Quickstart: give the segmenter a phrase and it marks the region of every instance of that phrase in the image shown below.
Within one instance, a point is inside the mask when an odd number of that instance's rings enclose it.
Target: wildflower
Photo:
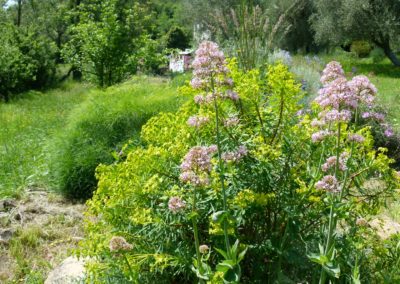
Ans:
[[[206,186],[210,184],[208,177],[201,176],[192,171],[184,171],[186,172],[182,172],[180,176],[180,179],[182,182],[189,183],[196,186]]]
[[[205,97],[201,95],[196,95],[194,98],[195,103],[201,105],[199,104],[204,104],[205,102]]]
[[[375,112],[371,114],[372,117],[379,122],[384,122],[385,120],[385,115],[383,113],[379,113]]]
[[[325,85],[326,85],[339,78],[344,77],[344,72],[342,67],[340,63],[335,61],[331,61],[333,62],[328,63],[323,71],[320,81]]]
[[[335,109],[327,112],[324,112],[320,113],[320,116],[324,118],[327,122],[347,122],[351,120],[351,116],[352,116],[351,112],[347,110],[345,110],[339,111]]]
[[[362,143],[366,140],[365,139],[362,135],[356,134],[351,134],[348,136],[348,140],[354,142],[358,143]]]
[[[111,252],[118,251],[128,251],[132,249],[133,247],[133,245],[127,242],[125,238],[118,236],[113,236],[110,241],[109,246]]]
[[[234,126],[239,124],[239,118],[237,116],[234,116],[230,117],[224,120],[224,124],[227,128],[228,127]]]
[[[168,209],[174,213],[176,213],[181,210],[185,208],[186,206],[186,202],[181,199],[182,198],[176,197],[171,197],[168,203]]]
[[[196,116],[191,116],[190,118],[189,116],[188,122],[187,120],[188,125],[196,128],[199,128],[205,124],[209,122],[209,118],[208,117]]]
[[[394,134],[393,129],[389,127],[384,131],[384,135],[387,137],[392,137]]]
[[[365,113],[361,113],[363,114],[361,115],[363,119],[366,119],[371,117],[371,113],[369,112],[363,112]]]
[[[374,102],[377,91],[376,87],[371,83],[367,77],[363,75],[358,75],[360,76],[355,76],[349,83],[350,86],[362,102],[366,103],[370,107]]]
[[[332,82],[319,90],[319,94],[315,100],[319,105],[323,108],[331,107],[335,109],[339,109],[340,105],[354,106],[355,102],[357,98],[347,82],[346,78],[342,77],[339,77]]]
[[[356,225],[362,227],[366,227],[368,224],[367,220],[366,220],[363,218],[357,218],[356,223]]]
[[[181,168],[183,171],[196,170],[210,172],[212,167],[211,162],[211,157],[210,155],[216,151],[216,147],[214,145],[209,147],[203,146],[196,146],[190,149],[188,153],[186,155],[182,164],[181,163]]]
[[[319,131],[313,134],[311,138],[314,143],[319,142],[323,140],[328,136],[332,135],[332,132],[325,130],[321,130],[323,131]]]
[[[199,248],[200,253],[205,254],[209,251],[209,247],[207,245],[203,244],[204,245],[200,245]]]
[[[332,175],[328,175],[321,178],[323,179],[319,181],[315,184],[315,188],[321,190],[325,190],[329,192],[335,193],[339,192],[337,179],[333,176]]]
[[[238,101],[239,99],[239,97],[237,93],[231,90],[228,90],[226,93],[225,97],[232,100],[233,101]]]
[[[235,151],[230,152],[226,152],[222,154],[222,159],[227,162],[236,162],[243,158],[243,157],[247,155],[248,151],[246,147],[242,145],[243,146],[239,146],[239,148]]]
[[[320,127],[325,126],[326,122],[321,120],[313,119],[311,122],[311,126],[314,127]]]
[[[337,159],[337,157],[335,156],[330,156],[326,161],[321,167],[324,172],[326,172],[330,169],[336,167]],[[339,159],[338,168],[342,171],[348,170],[347,169],[346,163],[347,161],[347,155],[343,153],[340,157]]]
[[[225,58],[223,52],[219,50],[218,44],[210,41],[203,41],[199,46],[196,52],[195,58],[192,64],[193,68],[193,72],[194,76],[191,82],[193,88],[201,88],[208,84],[209,77],[216,77],[219,75],[225,75],[228,71],[225,65]],[[227,82],[230,83],[230,81]]]
[[[180,167],[182,172],[179,178],[184,182],[190,183],[197,186],[209,185],[209,179],[204,175],[210,172],[212,168],[211,159],[211,155],[217,151],[217,145],[212,145],[208,147],[204,146],[196,146],[190,149],[186,155]]]

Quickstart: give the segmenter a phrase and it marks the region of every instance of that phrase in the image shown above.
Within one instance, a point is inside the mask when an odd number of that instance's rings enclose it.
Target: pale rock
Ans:
[[[58,266],[52,271],[50,273],[44,284],[69,284],[84,283],[85,274],[84,263],[85,263],[83,259],[79,259],[71,256],[67,258]]]

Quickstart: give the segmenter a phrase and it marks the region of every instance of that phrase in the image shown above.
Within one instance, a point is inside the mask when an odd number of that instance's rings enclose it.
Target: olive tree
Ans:
[[[315,32],[315,38],[317,42],[322,43],[335,45],[342,44],[347,41],[356,40],[368,40],[384,50],[385,54],[391,61],[395,65],[400,67],[400,61],[393,50],[399,44],[400,38],[400,0],[314,0],[315,12],[311,18],[312,26]]]

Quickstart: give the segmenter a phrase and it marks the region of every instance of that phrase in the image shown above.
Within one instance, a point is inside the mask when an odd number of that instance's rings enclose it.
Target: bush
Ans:
[[[376,47],[371,51],[370,55],[373,61],[373,63],[379,63],[383,61],[386,57],[385,53],[384,53],[383,49],[379,48],[380,47]]]
[[[372,47],[368,42],[364,41],[353,41],[350,48],[351,52],[352,52],[356,53],[359,58],[361,58],[368,57],[372,49]]]
[[[257,69],[241,71],[234,60],[228,65],[230,73],[223,67],[224,59],[214,43],[204,42],[194,62],[195,70],[193,84],[180,90],[192,98],[175,113],[164,112],[149,120],[142,129],[141,137],[145,144],[132,150],[123,162],[98,168],[99,187],[89,203],[86,222],[87,237],[80,254],[94,257],[88,265],[88,281],[98,283],[194,283],[198,281],[212,283],[278,283],[312,282],[321,275],[321,284],[338,277],[343,283],[348,279],[359,279],[357,272],[374,266],[368,264],[371,239],[376,236],[372,230],[354,223],[362,217],[367,218],[378,210],[386,197],[392,195],[400,178],[389,166],[391,160],[384,154],[385,150],[374,151],[368,128],[349,123],[348,113],[357,117],[357,112],[348,111],[335,116],[335,105],[316,104],[304,115],[295,115],[301,108],[302,93],[292,74],[281,64],[270,66],[265,76]],[[322,83],[327,87],[330,79],[338,76],[343,84],[345,77],[324,71]],[[371,280],[373,273],[362,274],[360,281]],[[324,117],[330,120],[329,126],[318,120]],[[326,70],[341,71],[331,64]],[[233,90],[229,77],[235,83]],[[328,87],[321,96],[330,92]],[[336,156],[337,164],[331,164]]]
[[[136,139],[143,124],[153,115],[162,110],[173,110],[177,104],[172,90],[165,81],[160,83],[160,79],[148,79],[141,77],[135,82],[131,82],[103,91],[93,92],[88,99],[72,112],[68,120],[68,124],[63,132],[59,133],[52,146],[51,165],[54,182],[57,188],[69,198],[84,199],[90,197],[96,185],[95,168],[100,164],[110,164],[115,160],[113,152],[119,153],[123,145],[129,139]]]
[[[41,88],[51,83],[55,73],[55,56],[56,48],[50,41],[39,35],[31,31],[22,31],[16,28],[12,25],[4,25],[0,30],[2,37],[2,43],[0,46],[0,99],[3,98],[7,101],[11,95],[34,88]]]

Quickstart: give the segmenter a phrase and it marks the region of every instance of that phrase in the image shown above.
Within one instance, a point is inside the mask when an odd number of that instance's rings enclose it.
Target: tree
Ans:
[[[138,3],[137,1],[121,0],[88,0],[82,2],[77,8],[77,17],[79,21],[69,29],[71,39],[63,50],[63,56],[66,61],[78,67],[87,78],[95,78],[96,83],[102,87],[109,86],[122,80],[126,73],[130,73],[126,68],[129,64],[128,60],[134,52],[143,46],[143,35],[147,34],[151,28],[151,18],[152,14],[147,9],[146,5]]]
[[[385,54],[395,66],[400,66],[400,61],[392,49],[399,44],[400,26],[400,1],[396,0],[314,0],[315,12],[311,19],[312,26],[315,32],[315,39],[320,43],[335,45],[343,44],[350,41],[357,40],[365,40],[373,43],[384,50]]]

